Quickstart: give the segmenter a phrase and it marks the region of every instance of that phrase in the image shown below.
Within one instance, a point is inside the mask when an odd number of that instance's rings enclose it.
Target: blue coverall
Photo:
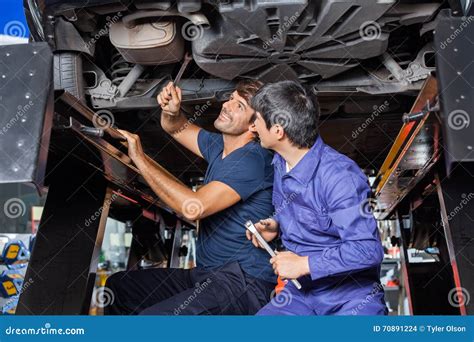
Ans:
[[[286,173],[286,161],[276,152],[273,161],[275,174],[274,178],[273,201],[275,208],[274,218],[279,222],[282,241],[286,249],[301,256],[309,256],[310,275],[298,278],[304,287],[299,291],[291,282],[287,283],[284,290],[259,311],[258,315],[382,315],[387,313],[384,297],[384,292],[379,280],[383,251],[375,220],[368,207],[369,189],[366,178],[355,162],[327,146],[319,136],[314,145],[293,169]]]

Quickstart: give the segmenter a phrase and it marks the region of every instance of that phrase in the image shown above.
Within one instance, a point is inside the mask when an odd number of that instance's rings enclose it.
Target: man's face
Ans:
[[[215,128],[223,133],[233,135],[239,135],[248,131],[251,124],[251,119],[255,111],[250,106],[245,99],[240,96],[237,91],[234,91],[227,102],[223,103],[220,114],[214,123]]]
[[[259,112],[256,113],[256,118],[253,124],[250,128],[251,131],[257,134],[260,140],[261,146],[268,149],[272,149],[279,140],[278,135],[275,130],[275,125],[269,131],[264,120]]]

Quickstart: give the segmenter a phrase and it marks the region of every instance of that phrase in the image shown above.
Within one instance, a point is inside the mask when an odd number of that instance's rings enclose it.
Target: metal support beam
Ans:
[[[474,63],[472,63],[472,42],[474,35],[474,28],[471,16],[461,16],[463,12],[459,10],[456,15],[452,15],[451,10],[445,9],[438,14],[434,38],[434,46],[436,50],[436,61],[437,75],[439,82],[438,89],[441,107],[441,116],[443,132],[444,157],[446,162],[447,174],[459,162],[474,162],[474,115],[472,109],[474,105]]]
[[[436,177],[437,190],[440,203],[442,220],[447,242],[450,261],[452,265],[455,288],[452,296],[456,299],[456,303],[459,307],[461,314],[474,314],[474,306],[470,300],[470,295],[474,294],[474,266],[473,264],[474,256],[474,185],[473,181],[474,175],[472,164],[469,169],[467,165],[458,164],[451,172],[449,178]]]
[[[101,173],[92,171],[86,166],[79,167],[71,161],[72,157],[66,157],[58,166],[50,176],[49,189],[35,244],[25,277],[25,281],[28,285],[20,296],[18,307],[16,313],[21,315],[53,315],[88,314],[90,302],[96,275],[96,270],[109,207],[111,203],[111,192],[107,187],[107,182]]]

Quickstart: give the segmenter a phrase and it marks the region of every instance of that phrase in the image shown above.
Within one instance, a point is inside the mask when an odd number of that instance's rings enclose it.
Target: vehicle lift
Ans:
[[[9,114],[0,116],[2,126],[8,128],[0,132],[0,145],[5,152],[0,161],[0,183],[30,183],[42,194],[49,191],[25,279],[31,279],[28,288],[20,294],[17,315],[40,315],[88,314],[106,221],[115,206],[114,197],[132,200],[149,223],[148,227],[140,226],[140,230],[154,231],[164,214],[176,218],[179,226],[194,224],[175,214],[148,191],[145,182],[127,155],[119,134],[112,126],[98,131],[92,127],[97,115],[69,93],[53,90],[53,55],[47,42],[0,47],[0,73],[2,80],[0,91],[0,110]],[[403,284],[412,314],[474,314],[474,307],[466,297],[456,306],[450,305],[449,296],[454,289],[458,297],[474,292],[474,201],[466,200],[474,191],[474,125],[471,121],[474,104],[474,65],[471,54],[474,34],[474,28],[470,24],[444,49],[436,48],[436,74],[427,79],[410,112],[404,116],[404,124],[374,182],[375,214],[378,219],[395,221],[398,228],[393,240],[401,249]],[[443,9],[435,34],[435,46],[440,47],[462,23],[462,18]],[[421,249],[434,244],[440,249],[440,262],[425,264],[410,263],[407,252],[409,248]],[[144,252],[135,233],[128,267],[133,266]]]

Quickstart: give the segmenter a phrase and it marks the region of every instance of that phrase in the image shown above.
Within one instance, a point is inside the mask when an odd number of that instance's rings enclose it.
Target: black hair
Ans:
[[[301,148],[310,148],[315,142],[319,133],[318,127],[320,111],[318,102],[314,91],[295,81],[283,81],[264,85],[251,100],[251,105],[255,110],[261,114],[266,124],[267,129],[270,129],[273,125],[278,124],[282,126],[291,143]]]

